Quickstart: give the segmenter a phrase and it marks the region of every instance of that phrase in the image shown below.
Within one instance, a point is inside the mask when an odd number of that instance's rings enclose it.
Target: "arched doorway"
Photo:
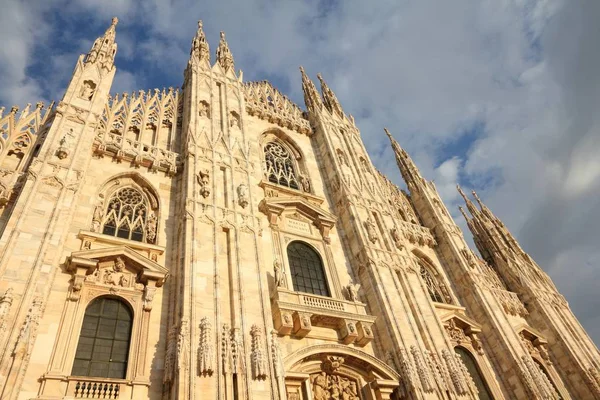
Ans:
[[[465,365],[475,384],[478,390],[478,396],[480,400],[493,400],[490,389],[488,387],[483,376],[482,375],[476,361],[471,353],[465,349],[461,347],[454,347],[455,353],[459,355]]]

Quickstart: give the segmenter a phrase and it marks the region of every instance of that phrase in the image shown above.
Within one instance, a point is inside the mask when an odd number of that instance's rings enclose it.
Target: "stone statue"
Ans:
[[[182,319],[178,337],[177,342],[177,369],[180,370],[184,369],[187,364],[187,358],[189,355],[188,328],[188,323],[187,319]]]
[[[300,177],[300,181],[303,191],[307,193],[310,193],[311,188],[310,185],[310,180],[305,175],[301,175]]]
[[[102,202],[100,202],[94,209],[91,231],[94,232],[99,232],[103,216],[103,211],[104,207]]]
[[[313,396],[314,400],[330,400],[328,389],[328,382],[326,372],[322,372],[314,378],[313,383]]]
[[[378,239],[376,231],[375,223],[373,221],[371,217],[370,217],[365,221],[364,225],[367,231],[367,235],[369,240],[370,241],[374,244]]]
[[[197,180],[200,186],[200,194],[205,198],[206,198],[210,195],[210,191],[209,184],[210,173],[208,169],[204,169],[199,171],[197,176]]]
[[[239,121],[238,116],[234,113],[232,112],[230,115],[230,127],[233,128],[239,129]]]
[[[351,282],[351,283],[347,285],[346,290],[347,288],[348,296],[350,301],[357,302],[359,301],[358,292],[361,286],[360,284]]]
[[[148,215],[148,219],[146,227],[146,238],[148,243],[155,243],[156,237],[157,223],[157,219],[156,215],[152,212]]]
[[[237,189],[238,197],[238,204],[243,208],[245,208],[248,204],[248,189],[247,185],[243,184],[240,184]]]
[[[80,91],[79,97],[86,100],[91,100],[92,96],[93,96],[96,85],[91,81],[89,80],[84,81],[84,82]]]
[[[276,258],[274,261],[275,281],[276,286],[279,287],[285,287],[285,273],[282,266],[280,261]]]
[[[209,106],[207,102],[205,101],[200,101],[199,106],[199,116],[202,117],[209,118]]]

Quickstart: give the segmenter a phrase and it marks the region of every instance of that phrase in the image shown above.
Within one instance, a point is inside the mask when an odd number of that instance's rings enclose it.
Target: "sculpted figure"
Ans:
[[[329,400],[328,384],[327,377],[325,372],[321,372],[320,374],[316,376],[313,382],[313,392],[314,400]]]
[[[99,232],[100,226],[102,221],[103,213],[103,204],[101,201],[94,209],[92,224],[92,229],[91,227],[92,232]]]
[[[374,223],[371,217],[370,217],[365,221],[364,225],[367,231],[367,235],[369,240],[370,241],[374,244],[378,239],[376,232],[376,228]]]
[[[348,284],[346,288],[348,293],[349,299],[350,301],[357,302],[359,301],[358,292],[360,288],[361,285],[357,283],[356,284],[351,282],[352,283]]]
[[[146,229],[146,234],[147,242],[150,243],[155,243],[156,235],[157,223],[157,219],[156,215],[152,212],[148,215],[148,219]]]
[[[310,193],[310,182],[307,176],[301,175],[300,178],[300,182],[304,192]]]
[[[240,184],[237,189],[238,197],[238,204],[243,208],[245,208],[248,204],[249,203],[248,198],[248,189],[247,185],[243,184]]]
[[[200,186],[200,194],[205,198],[207,198],[210,194],[209,181],[210,173],[208,169],[202,169],[204,170],[200,170],[197,176],[197,179]]]
[[[95,86],[95,84],[91,81],[88,80],[84,81],[83,85],[80,91],[80,97],[87,100],[91,100],[92,97],[94,92]]]
[[[282,266],[280,261],[276,258],[274,262],[275,283],[277,287],[284,287],[285,285],[285,273]]]

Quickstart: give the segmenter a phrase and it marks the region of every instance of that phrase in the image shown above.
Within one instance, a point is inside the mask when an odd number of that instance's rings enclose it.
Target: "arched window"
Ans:
[[[449,303],[450,301],[446,288],[441,285],[440,284],[437,279],[432,276],[430,272],[425,266],[421,265],[420,268],[420,274],[425,284],[432,301],[442,303]]]
[[[132,187],[124,187],[114,193],[108,202],[104,220],[104,224],[102,232],[104,234],[137,241],[143,241],[146,230],[148,209],[144,195],[136,189]]]
[[[75,376],[84,376],[125,379],[126,375],[130,340],[132,326],[132,313],[127,305],[121,300],[105,297],[101,297],[92,301],[86,310],[76,352],[75,359],[71,374]]]
[[[478,394],[479,400],[492,400],[493,398],[487,385],[473,357],[470,352],[461,347],[454,347],[455,353],[459,355],[465,365],[475,384],[478,390]]]
[[[264,146],[265,160],[265,169],[267,178],[270,182],[295,189],[299,189],[299,183],[295,169],[294,163],[290,154],[282,145],[276,142],[269,142]]]
[[[310,293],[323,296],[330,296],[325,276],[323,264],[320,255],[310,246],[302,242],[296,241],[288,244],[287,252],[294,289],[296,291]]]

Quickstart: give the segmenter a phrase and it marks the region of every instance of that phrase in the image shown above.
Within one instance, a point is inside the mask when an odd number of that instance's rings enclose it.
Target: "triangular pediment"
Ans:
[[[442,322],[445,323],[451,320],[453,320],[456,325],[462,329],[471,333],[477,333],[481,332],[481,325],[474,320],[470,318],[463,314],[453,311],[441,317]]]
[[[280,210],[279,215],[285,210],[295,211],[316,223],[318,221],[333,225],[336,221],[336,217],[327,211],[301,197],[290,197],[286,198],[278,197],[276,198],[267,198],[263,200],[264,207],[266,207],[273,211]]]
[[[72,253],[68,260],[67,266],[67,270],[72,271],[79,269],[87,269],[88,274],[109,262],[115,263],[118,259],[122,261],[128,270],[137,275],[141,281],[146,282],[149,280],[156,281],[156,286],[161,286],[167,278],[169,274],[168,269],[151,260],[126,246],[118,246],[114,247],[77,251]]]
[[[538,343],[545,344],[547,343],[547,340],[543,337],[541,333],[536,330],[525,324],[519,324],[515,329],[517,333],[517,334],[521,334],[526,338],[532,342],[537,341]]]

